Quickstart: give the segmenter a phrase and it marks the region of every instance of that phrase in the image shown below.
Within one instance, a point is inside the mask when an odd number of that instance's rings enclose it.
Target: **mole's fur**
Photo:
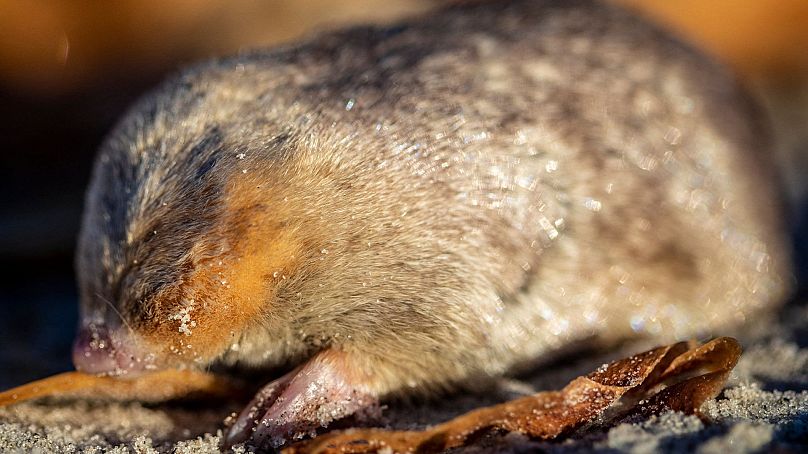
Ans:
[[[286,437],[328,423],[324,408],[339,416],[357,411],[379,397],[435,389],[498,375],[582,340],[608,342],[632,336],[679,338],[715,332],[748,320],[785,298],[789,269],[769,139],[746,95],[723,68],[646,23],[618,9],[592,1],[538,0],[458,6],[387,29],[361,28],[317,36],[303,43],[201,64],[168,81],[133,108],[101,147],[89,189],[77,256],[83,327],[74,351],[78,369],[101,373],[133,373],[141,369],[212,364],[307,365],[266,389],[238,427],[259,443],[278,445]],[[272,405],[280,392],[309,406],[302,412]],[[314,398],[302,396],[302,370],[325,390]]]

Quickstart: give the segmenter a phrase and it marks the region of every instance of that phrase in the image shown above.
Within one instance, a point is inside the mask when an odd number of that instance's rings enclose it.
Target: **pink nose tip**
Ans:
[[[120,375],[139,371],[143,369],[143,364],[125,345],[118,337],[116,333],[111,333],[109,329],[102,325],[90,324],[81,328],[73,344],[73,361],[76,369],[82,372],[93,374],[114,375]]]

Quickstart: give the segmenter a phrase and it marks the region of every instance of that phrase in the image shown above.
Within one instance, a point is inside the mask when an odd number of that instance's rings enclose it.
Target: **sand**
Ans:
[[[722,394],[702,408],[711,421],[707,424],[693,416],[669,413],[588,433],[581,433],[560,442],[535,442],[517,434],[484,438],[457,452],[531,452],[535,450],[564,453],[596,450],[638,453],[691,451],[701,453],[756,452],[764,451],[801,452],[808,450],[808,305],[792,305],[784,310],[778,320],[762,321],[732,335],[740,338],[746,350]],[[0,410],[0,452],[117,453],[219,453],[224,418],[238,408],[236,403],[207,406],[199,404],[145,406],[139,403],[108,403],[83,400],[61,401],[50,400],[23,404]],[[391,403],[385,411],[386,425],[397,428],[413,428],[435,423],[476,407],[496,403],[538,390],[560,388],[571,378],[594,369],[602,363],[646,348],[647,344],[634,343],[607,351],[594,352],[555,362],[527,375],[500,381],[493,390],[478,394],[468,393],[442,397],[430,402]],[[249,452],[248,448],[237,446],[235,452]]]

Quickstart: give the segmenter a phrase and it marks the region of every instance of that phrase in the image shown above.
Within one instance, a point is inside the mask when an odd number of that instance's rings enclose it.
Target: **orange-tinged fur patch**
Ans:
[[[203,241],[196,244],[191,252],[191,269],[179,286],[160,295],[169,312],[147,340],[156,345],[168,345],[168,363],[179,363],[195,362],[205,364],[219,356],[238,340],[241,333],[268,311],[279,282],[291,274],[300,256],[301,246],[293,231],[285,227],[285,211],[282,203],[271,203],[270,192],[255,179],[248,176],[239,176],[238,180],[229,185],[222,219]]]

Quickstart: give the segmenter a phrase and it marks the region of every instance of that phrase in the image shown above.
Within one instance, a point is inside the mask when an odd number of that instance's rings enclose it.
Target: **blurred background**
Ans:
[[[85,188],[95,151],[106,133],[130,103],[179,67],[197,60],[290,41],[307,33],[357,23],[384,23],[438,6],[446,0],[145,0],[89,1],[61,0],[0,0],[0,277],[0,389],[71,368],[69,350],[77,318],[72,258]],[[795,249],[801,283],[808,255],[804,242],[808,213],[804,206],[808,157],[808,0],[613,0],[639,10],[734,67],[764,105],[779,140],[776,156],[789,198]]]

